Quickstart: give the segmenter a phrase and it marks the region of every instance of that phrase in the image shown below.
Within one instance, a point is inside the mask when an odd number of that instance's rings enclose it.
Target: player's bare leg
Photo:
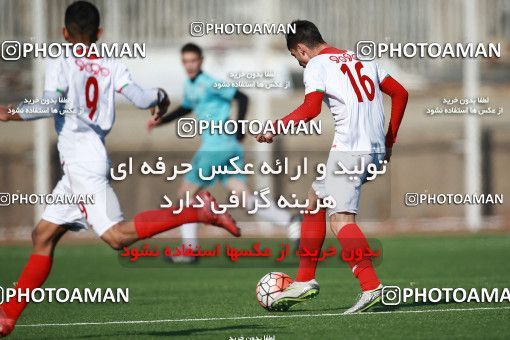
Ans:
[[[278,208],[274,202],[271,202],[270,207],[258,210],[257,215],[263,222],[270,222],[282,227],[287,228],[288,237],[293,240],[299,240],[300,226],[302,220],[302,216],[292,216],[288,211]],[[256,200],[255,196],[251,194],[251,190],[245,182],[239,178],[231,177],[225,182],[225,186],[230,192],[234,192],[239,196],[244,192],[246,196],[248,205],[247,209],[249,210],[253,209]]]
[[[49,274],[51,269],[54,251],[57,244],[60,239],[65,233],[67,229],[45,220],[41,220],[34,229],[32,235],[33,246],[32,253],[22,273],[19,278],[15,288],[24,290],[29,289],[31,290],[42,286]],[[10,334],[14,328],[16,322],[26,306],[28,302],[24,301],[18,302],[16,297],[0,306],[0,338]]]
[[[278,295],[270,306],[270,310],[282,311],[286,311],[295,304],[309,300],[317,296],[319,293],[320,288],[318,283],[315,279],[316,268],[318,260],[309,256],[300,257],[298,272],[294,282]],[[320,253],[325,238],[326,228],[326,213],[323,208],[314,214],[310,213],[316,209],[318,198],[314,191],[310,190],[308,196],[309,202],[308,213],[304,217],[301,228],[300,249],[305,248],[312,252]]]
[[[353,306],[343,313],[346,314],[361,313],[380,302],[382,291],[382,286],[378,278],[370,258],[356,258],[348,262],[348,263],[354,275],[359,281],[362,290]],[[330,223],[330,228],[337,237],[342,247],[342,251],[346,252],[369,248],[369,244],[365,236],[356,223],[356,215],[348,212],[342,212],[331,215]]]
[[[210,206],[217,206],[217,203],[210,193],[206,192],[200,192],[199,196],[204,203],[204,207],[196,208],[192,206],[184,207],[180,213],[176,214],[173,213],[174,209],[170,208],[145,211],[139,213],[135,216],[133,221],[123,221],[116,224],[107,230],[107,231],[100,237],[114,249],[119,250],[141,239],[145,239],[187,223],[202,223],[219,227],[224,229],[236,237],[240,236],[240,231],[235,222],[232,218],[229,213],[215,214]]]

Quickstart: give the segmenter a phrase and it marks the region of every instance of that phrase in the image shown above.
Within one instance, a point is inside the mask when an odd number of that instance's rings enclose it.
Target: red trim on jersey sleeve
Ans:
[[[87,59],[93,60],[96,59],[101,59],[101,57],[98,57],[100,56],[93,54],[89,54],[91,55],[85,55],[84,57]],[[83,49],[81,48],[79,48],[76,50],[78,54],[82,54],[83,53]],[[85,52],[87,52],[88,48],[87,49],[86,47]]]
[[[341,50],[334,47],[327,47],[323,49],[319,52],[319,55],[324,54],[343,54],[347,52],[346,50]]]
[[[388,129],[385,142],[386,147],[391,148],[396,140],[397,133],[399,129],[404,113],[407,104],[408,98],[408,93],[404,87],[397,81],[391,77],[387,75],[380,85],[381,91],[391,97],[391,115]]]
[[[301,121],[307,122],[318,116],[321,111],[322,102],[324,93],[319,91],[315,91],[310,93],[306,95],[303,103],[297,108],[286,116],[278,120],[282,121],[285,127],[291,120],[295,126]],[[277,133],[280,133],[277,122],[276,120],[273,124]]]
[[[118,93],[122,93],[122,91],[125,87],[129,85],[131,83],[127,83],[125,84],[117,90]]]

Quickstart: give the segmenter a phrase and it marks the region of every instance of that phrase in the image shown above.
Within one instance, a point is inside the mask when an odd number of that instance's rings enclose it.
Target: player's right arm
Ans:
[[[0,121],[28,121],[46,118],[51,118],[60,113],[61,107],[60,102],[62,98],[62,94],[57,91],[44,91],[42,98],[31,101],[26,101],[16,106],[12,105],[7,106],[7,117],[1,109],[0,117]]]
[[[64,68],[63,59],[54,59],[47,61],[43,97],[32,100],[27,100],[17,105],[0,106],[0,121],[26,121],[44,118],[50,118],[60,113],[61,105],[61,99],[64,98],[67,91],[67,80],[65,76],[66,72]]]
[[[307,122],[318,116],[321,112],[322,102],[324,96],[325,86],[323,70],[320,64],[310,61],[305,69],[304,74],[305,95],[304,102],[296,109],[287,115],[273,123],[276,134],[280,133],[279,128],[280,124],[287,126],[291,121],[293,125],[297,125],[301,121]],[[256,138],[259,143],[272,143],[273,139],[276,136],[271,133],[257,135]]]
[[[60,112],[61,106],[59,103],[62,97],[61,93],[57,91],[44,91],[42,98],[32,101],[26,101],[18,105],[10,104],[7,106],[0,106],[0,121],[27,121],[45,118],[51,118]]]
[[[11,111],[13,107],[13,105],[9,105],[5,106],[6,105],[0,105],[0,121],[4,122],[13,121],[20,121],[24,120],[20,117],[20,115],[16,113],[12,114]]]

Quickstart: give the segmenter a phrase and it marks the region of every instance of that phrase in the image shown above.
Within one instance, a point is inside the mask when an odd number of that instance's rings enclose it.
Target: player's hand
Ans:
[[[159,104],[157,106],[150,109],[151,115],[156,119],[154,120],[158,120],[165,114],[166,114],[170,105],[170,101],[168,95],[162,88],[158,89]]]
[[[13,106],[11,105],[6,106],[0,105],[0,121],[7,122],[11,120],[12,120],[12,113],[9,111],[11,110]]]
[[[155,115],[153,116],[151,116],[147,123],[147,131],[150,133],[152,130],[154,128],[160,124],[161,120],[162,119],[156,119],[159,118]]]
[[[392,148],[390,148],[386,147],[386,153],[384,159],[385,160],[386,160],[389,164],[390,160],[392,153]]]
[[[267,134],[260,134],[256,136],[256,140],[260,143],[272,143],[274,139],[275,135],[274,135],[270,133],[265,133]]]

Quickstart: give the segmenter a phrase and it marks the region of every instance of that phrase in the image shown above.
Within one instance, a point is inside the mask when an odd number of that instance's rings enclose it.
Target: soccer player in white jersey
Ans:
[[[326,103],[332,114],[335,127],[334,138],[326,165],[328,174],[324,180],[314,182],[308,196],[310,202],[309,213],[305,214],[301,229],[301,239],[300,248],[307,248],[311,253],[320,252],[326,233],[326,218],[330,219],[330,228],[338,239],[343,251],[347,254],[361,248],[370,248],[363,233],[356,223],[356,215],[358,211],[361,185],[366,181],[367,171],[355,179],[333,174],[339,161],[348,169],[352,169],[359,164],[374,164],[380,167],[383,162],[390,160],[392,148],[406,107],[408,96],[407,91],[375,62],[358,61],[354,52],[335,48],[327,44],[314,24],[304,20],[295,20],[296,32],[286,35],[288,50],[304,69],[305,100],[302,105],[275,124],[276,131],[281,124],[296,123],[300,121],[309,121],[320,114],[322,101]],[[270,308],[276,310],[286,310],[295,304],[314,297],[319,293],[319,285],[315,278],[317,259],[309,256],[301,256],[297,275],[294,282],[275,299]],[[349,314],[363,312],[381,300],[382,286],[377,276],[370,257],[356,256],[356,259],[346,260],[360,284],[362,292],[353,306],[343,313]],[[384,117],[382,93],[388,94],[392,99],[391,116],[388,131],[384,134]],[[336,203],[335,208],[321,209],[315,213],[318,200],[327,197],[332,197]],[[256,137],[259,142],[271,143],[275,136],[270,133]]]
[[[197,200],[203,202],[202,207],[185,206],[180,213],[174,213],[174,208],[145,211],[136,214],[133,221],[125,221],[117,198],[109,182],[109,161],[104,143],[115,119],[115,93],[121,93],[137,107],[143,109],[150,109],[160,117],[165,113],[170,103],[165,92],[160,89],[141,89],[132,79],[126,67],[117,60],[99,57],[77,58],[69,56],[52,61],[47,68],[45,78],[44,101],[51,104],[19,104],[15,115],[8,111],[10,107],[0,106],[0,121],[27,120],[54,116],[58,139],[58,148],[64,174],[53,191],[53,195],[67,195],[94,194],[94,204],[76,205],[48,205],[33,232],[33,248],[32,253],[15,287],[24,291],[41,287],[50,273],[54,250],[59,240],[66,231],[91,227],[100,238],[116,250],[120,249],[133,243],[187,223],[203,223],[223,228],[238,237],[240,232],[230,215],[212,213],[217,207],[214,198],[207,192],[198,193]],[[65,40],[73,44],[80,43],[89,46],[96,42],[101,32],[99,11],[92,3],[77,0],[66,9],[63,33]],[[23,299],[19,303],[15,297],[0,306],[0,336],[6,336],[12,331],[27,302]],[[58,105],[59,98],[66,98],[65,111]]]

